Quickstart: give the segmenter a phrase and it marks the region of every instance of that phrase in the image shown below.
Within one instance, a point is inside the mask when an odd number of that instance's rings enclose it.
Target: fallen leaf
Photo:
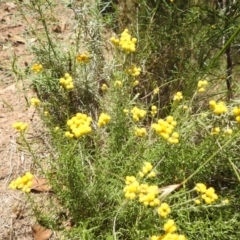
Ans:
[[[0,22],[4,23],[8,23],[10,21],[10,17],[7,15],[3,16],[0,17]],[[1,30],[2,30],[2,29],[1,28]]]
[[[39,192],[47,192],[51,190],[51,186],[49,186],[47,180],[43,178],[34,178],[33,180],[31,189]]]
[[[53,31],[57,33],[61,33],[65,31],[66,27],[66,23],[60,23],[60,24],[53,27]]]
[[[26,42],[26,40],[20,36],[16,35],[11,36],[13,35],[8,35],[8,40],[9,40],[15,43],[25,44]]]
[[[34,238],[34,240],[47,240],[51,237],[52,233],[53,232],[49,229],[46,229],[40,225],[39,224],[37,225],[32,226],[32,230]]]
[[[165,187],[159,188],[160,194],[161,192],[160,199],[162,199],[166,198],[166,197],[180,186],[182,185],[180,184],[172,184],[174,185],[170,185]]]
[[[16,4],[15,4],[11,2],[7,2],[9,3],[5,3],[5,7],[4,10],[10,12],[10,10],[14,9],[15,7],[16,9]]]

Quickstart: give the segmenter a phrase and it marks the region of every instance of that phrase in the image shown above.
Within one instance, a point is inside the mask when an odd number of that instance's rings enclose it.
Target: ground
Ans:
[[[16,77],[12,69],[12,64],[16,58],[19,72],[33,64],[33,58],[29,51],[29,45],[36,40],[30,35],[26,34],[27,28],[26,23],[21,18],[16,6],[13,2],[5,1],[0,3],[0,80],[0,172],[0,196],[1,200],[0,209],[1,214],[0,223],[0,239],[5,240],[11,239],[18,240],[24,240],[33,239],[32,229],[31,228],[36,221],[29,209],[25,196],[22,192],[10,190],[8,186],[12,180],[28,171],[35,170],[35,175],[38,172],[33,164],[31,157],[19,139],[19,134],[12,128],[12,124],[17,121],[22,121],[30,124],[31,127],[28,130],[27,137],[32,144],[38,151],[38,157],[44,159],[47,153],[43,149],[44,144],[40,144],[45,140],[45,135],[41,130],[43,126],[34,108],[28,105],[26,100],[29,99],[35,95],[31,88],[28,80],[19,81]],[[62,22],[57,25],[53,26],[52,31],[58,31],[60,35],[66,26]],[[52,239],[54,239],[54,233]]]

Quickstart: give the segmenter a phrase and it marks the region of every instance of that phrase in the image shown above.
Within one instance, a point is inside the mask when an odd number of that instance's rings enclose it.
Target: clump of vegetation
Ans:
[[[31,99],[31,104],[36,107],[46,126],[54,154],[47,159],[49,168],[44,168],[37,160],[24,134],[27,130],[23,123],[17,123],[13,126],[19,131],[33,156],[34,163],[41,167],[42,174],[49,180],[56,203],[51,212],[36,211],[36,218],[46,227],[60,229],[67,239],[135,239],[168,240],[200,239],[238,239],[239,205],[236,200],[240,193],[238,186],[240,182],[238,157],[239,149],[239,107],[237,101],[229,97],[237,96],[237,80],[226,87],[221,77],[225,72],[218,66],[224,66],[222,53],[233,44],[240,29],[237,25],[240,21],[236,15],[231,15],[231,23],[225,14],[220,19],[222,9],[215,9],[213,5],[192,0],[183,5],[174,1],[140,1],[138,20],[135,27],[122,29],[108,37],[102,34],[106,29],[111,31],[109,23],[104,26],[107,14],[101,15],[102,4],[71,3],[75,16],[76,32],[73,46],[64,42],[56,41],[48,28],[45,10],[51,10],[55,5],[46,1],[29,2],[29,10],[38,16],[45,31],[41,37],[36,34],[38,42],[33,49],[36,59],[27,75],[32,81],[32,87],[36,90],[38,97]],[[63,222],[71,222],[70,229],[65,230]],[[238,12],[239,6],[232,4]],[[105,48],[110,49],[106,57]],[[15,183],[14,188],[22,189]],[[86,19],[92,19],[91,25]],[[21,2],[17,3],[21,10]],[[224,77],[228,84],[228,76]],[[223,35],[225,41],[222,46]]]

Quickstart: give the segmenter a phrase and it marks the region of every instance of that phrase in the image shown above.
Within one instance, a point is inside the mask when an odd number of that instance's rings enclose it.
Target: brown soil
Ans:
[[[33,107],[29,107],[26,100],[34,96],[34,92],[30,89],[27,79],[19,83],[12,69],[12,63],[15,57],[17,60],[18,69],[22,71],[27,67],[33,65],[32,57],[26,47],[35,39],[25,35],[27,28],[26,23],[22,20],[15,4],[8,1],[0,2],[0,80],[0,171],[0,199],[1,197],[0,210],[1,215],[0,222],[0,239],[5,240],[11,239],[18,240],[26,240],[33,239],[31,227],[36,221],[29,209],[27,200],[21,191],[13,191],[8,188],[9,183],[15,178],[24,174],[26,171],[33,171],[36,176],[38,170],[33,164],[31,156],[24,145],[19,138],[19,134],[12,128],[12,124],[17,121],[22,121],[28,123],[30,127],[27,131],[27,137],[31,143],[34,143],[33,148],[38,149],[37,154],[40,159],[46,157],[46,153],[41,150],[45,144],[40,144],[44,139],[44,135],[41,131],[42,127],[41,122]],[[54,31],[62,32],[66,26],[60,25],[52,29]],[[64,15],[63,11],[57,9],[59,20],[59,12]]]
[[[0,196],[1,200],[0,209],[1,214],[0,223],[0,239],[33,239],[31,228],[34,220],[28,209],[26,200],[23,193],[19,191],[15,191],[8,189],[9,182],[27,171],[31,171],[32,163],[29,154],[21,145],[18,141],[19,134],[12,128],[12,124],[17,121],[21,121],[29,123],[31,122],[31,126],[35,126],[39,124],[39,120],[32,107],[27,107],[26,100],[33,96],[33,92],[28,89],[26,82],[24,88],[22,83],[17,82],[11,68],[12,63],[14,56],[20,60],[19,65],[24,67],[24,63],[29,63],[31,58],[25,46],[25,40],[22,33],[26,30],[26,26],[17,18],[17,12],[16,5],[10,2],[0,3],[0,29],[1,33],[0,40],[0,76],[1,80],[0,85]],[[34,129],[30,128],[27,136],[35,137],[36,133]]]

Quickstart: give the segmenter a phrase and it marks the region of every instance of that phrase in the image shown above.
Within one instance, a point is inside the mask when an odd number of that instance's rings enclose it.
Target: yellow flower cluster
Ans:
[[[176,101],[177,102],[183,99],[183,97],[182,92],[178,92],[174,95],[173,100],[174,101]]]
[[[212,100],[209,102],[210,107],[216,115],[220,115],[227,112],[228,111],[226,106],[224,102],[220,101],[219,103],[216,103],[216,101]]]
[[[177,228],[173,219],[170,219],[165,223],[163,228],[166,233],[172,233],[176,231],[177,229]]]
[[[151,240],[186,240],[186,237],[184,235],[180,234],[173,233],[177,230],[177,228],[173,219],[168,219],[166,223],[164,224],[163,229],[165,232],[165,234],[158,236],[155,235],[151,237]]]
[[[120,39],[113,37],[110,38],[110,41],[116,46],[118,46],[126,52],[128,53],[131,52],[135,52],[136,50],[136,48],[137,38],[132,38],[130,34],[129,33],[128,29],[126,29],[121,33],[120,38]]]
[[[177,228],[173,219],[168,219],[166,223],[163,225],[163,229],[165,232],[166,233],[160,236],[153,236],[152,235],[151,240],[187,240],[185,236],[181,234],[177,234],[173,232],[176,232]]]
[[[157,113],[157,108],[154,104],[152,107],[151,105],[151,115],[154,117]]]
[[[151,178],[156,176],[156,174],[153,170],[152,172],[153,167],[151,163],[149,162],[145,162],[142,168],[142,171],[139,171],[138,175],[142,178],[143,177],[147,175],[147,177],[150,177]]]
[[[187,239],[184,235],[180,234],[181,235],[172,233],[166,233],[166,234],[159,236],[155,236],[155,235],[151,237],[151,240],[187,240]]]
[[[43,66],[40,64],[34,64],[31,68],[31,70],[35,72],[35,73],[39,73],[40,72],[43,70]]]
[[[24,192],[25,192],[29,193],[31,189],[32,185],[33,175],[29,172],[27,172],[24,176],[20,177],[19,177],[15,180],[14,180],[9,184],[9,188],[14,190],[16,189],[20,189]]]
[[[187,240],[185,236],[181,234],[173,233],[177,231],[177,227],[173,219],[168,219],[166,223],[163,225],[163,229],[165,232],[165,234],[158,236],[155,235],[151,237],[151,240]],[[164,216],[166,217],[171,210],[170,209],[167,203],[162,203],[160,207],[157,209],[160,209],[163,204],[163,206],[162,208],[166,209],[165,212],[168,213]]]
[[[205,193],[207,189],[206,185],[202,183],[197,183],[194,189],[198,192],[201,193]]]
[[[98,127],[102,127],[109,123],[111,119],[112,118],[108,115],[104,113],[101,113],[99,117],[98,124],[97,122]]]
[[[135,66],[130,67],[132,68],[127,69],[127,73],[130,74],[130,75],[135,77],[139,76],[141,72],[141,68],[140,67],[138,68]]]
[[[145,110],[140,109],[136,107],[133,107],[131,110],[131,112],[132,116],[135,121],[139,121],[140,119],[145,117],[147,113]]]
[[[12,127],[18,131],[18,132],[22,132],[26,130],[28,128],[28,124],[26,123],[24,123],[20,121],[21,122],[17,122],[12,125]]]
[[[205,92],[205,88],[208,84],[208,81],[206,80],[199,80],[198,83],[197,88],[198,86],[198,92],[203,93],[201,92]]]
[[[117,80],[114,82],[114,86],[117,87],[121,88],[123,85],[122,81]]]
[[[93,119],[85,114],[81,113],[77,113],[76,115],[67,121],[67,124],[71,130],[71,132],[69,131],[65,132],[65,136],[71,138],[75,137],[78,138],[91,132],[92,130],[91,126],[90,125]]]
[[[157,185],[140,184],[134,176],[127,176],[125,182],[126,186],[124,187],[125,197],[128,199],[135,199],[138,197],[139,202],[143,204],[145,205],[143,206],[153,206],[151,207],[157,206],[161,203],[157,196],[159,192],[158,187]],[[156,177],[156,173],[152,174],[152,171],[152,167],[151,163],[147,162],[145,162],[141,173],[144,177],[144,174],[148,176],[151,175]]]
[[[59,82],[61,85],[63,87],[68,90],[70,90],[74,88],[72,76],[71,78],[70,74],[66,73],[63,78],[60,78]]]
[[[158,207],[157,211],[160,216],[164,218],[165,218],[170,214],[171,210],[171,209],[167,203],[163,203]]]
[[[139,202],[144,204],[146,206],[153,206],[151,207],[157,206],[160,204],[160,200],[157,197],[159,191],[158,190],[158,186],[156,185],[140,184],[136,179],[134,176],[127,176],[125,181],[126,185],[124,188],[125,196],[128,199],[134,199],[137,197],[139,198]]]
[[[210,204],[217,200],[218,199],[218,195],[215,193],[215,189],[212,187],[207,188],[205,184],[201,183],[197,183],[194,189],[199,193],[201,194],[201,198],[206,202],[204,203]],[[195,202],[198,204],[201,202],[199,200]]]
[[[31,105],[36,107],[40,105],[41,103],[41,101],[39,99],[35,98],[31,98],[30,103],[31,101]]]
[[[169,116],[165,119],[167,120],[160,119],[159,118],[158,123],[153,123],[151,126],[151,128],[155,130],[157,134],[161,136],[169,142],[173,144],[177,144],[179,141],[179,135],[177,132],[173,132],[174,129],[177,124],[177,123],[172,116]]]
[[[146,136],[147,134],[146,128],[138,128],[136,127],[134,132],[135,136],[142,137]]]
[[[233,110],[233,114],[235,115],[236,119],[237,122],[240,123],[240,107],[235,107]]]
[[[76,60],[80,63],[88,63],[90,59],[89,53],[87,52],[88,53],[81,54],[77,56],[76,55]]]
[[[152,206],[150,207],[158,206],[160,203],[160,199],[157,197],[159,192],[158,187],[157,185],[140,184],[139,195],[139,201],[141,204],[142,202],[144,206]]]

